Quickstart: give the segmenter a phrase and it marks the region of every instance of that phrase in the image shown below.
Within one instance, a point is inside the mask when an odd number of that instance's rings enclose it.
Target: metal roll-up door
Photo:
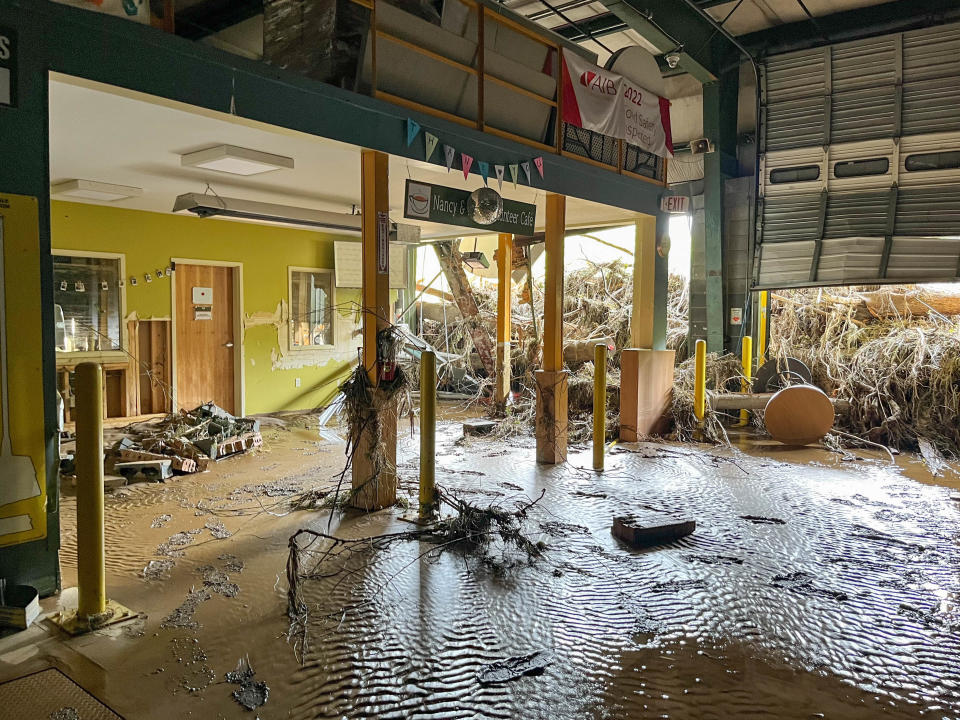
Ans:
[[[798,240],[814,240],[818,238],[820,194],[791,195],[771,196],[764,199],[763,212],[763,243],[788,242]]]
[[[825,53],[824,48],[772,57],[766,62],[765,69],[766,130],[765,137],[766,150],[775,150],[826,144],[826,108],[827,86]]]
[[[914,282],[960,278],[960,172],[956,158],[960,150],[960,22],[770,57],[765,60],[761,126],[763,175],[758,263],[754,270],[755,286],[771,288],[810,284]]]

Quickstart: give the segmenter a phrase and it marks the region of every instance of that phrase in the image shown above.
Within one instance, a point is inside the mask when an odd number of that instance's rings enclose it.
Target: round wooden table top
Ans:
[[[796,385],[779,390],[768,402],[765,411],[764,420],[767,430],[773,438],[787,445],[804,445],[818,441],[824,437],[834,425],[834,411],[832,403],[828,396],[820,389],[811,385]]]

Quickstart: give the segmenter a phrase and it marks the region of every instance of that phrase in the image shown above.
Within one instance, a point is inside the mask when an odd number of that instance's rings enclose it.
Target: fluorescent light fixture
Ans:
[[[185,167],[193,167],[244,176],[254,175],[286,168],[294,169],[294,162],[292,158],[230,145],[221,145],[194,152],[181,155],[181,165]]]
[[[74,179],[60,183],[51,186],[51,195],[72,197],[112,202],[128,198],[141,196],[143,192],[142,188],[78,179]]]
[[[337,231],[350,234],[361,234],[361,215],[331,212],[278,204],[251,201],[200,193],[188,193],[176,197],[173,213],[191,213],[201,217],[222,217],[234,219]],[[420,240],[420,227],[415,225],[391,223],[391,241],[407,244],[418,244]]]

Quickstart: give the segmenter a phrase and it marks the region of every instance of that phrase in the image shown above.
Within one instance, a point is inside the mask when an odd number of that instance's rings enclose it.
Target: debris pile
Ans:
[[[217,461],[262,446],[259,421],[249,418],[238,418],[211,402],[191,410],[172,414],[158,422],[132,425],[126,429],[128,434],[115,443],[109,455],[113,462],[113,472],[128,478],[139,476],[155,480],[165,480],[175,473],[186,474],[204,471],[210,461]]]
[[[863,293],[854,289],[789,290],[772,296],[770,358],[796,357],[806,363],[812,372],[814,383],[830,395],[849,399],[849,409],[838,412],[837,427],[868,441],[903,450],[918,451],[927,445],[949,457],[960,457],[960,427],[956,422],[960,409],[960,297],[936,293],[914,288],[891,288]]]

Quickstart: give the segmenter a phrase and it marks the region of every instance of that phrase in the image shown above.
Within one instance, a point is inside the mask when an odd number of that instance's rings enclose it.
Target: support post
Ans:
[[[710,352],[723,352],[725,325],[722,253],[723,205],[723,180],[720,136],[721,83],[714,82],[703,85],[703,118],[705,135],[714,145],[714,152],[704,154],[704,203],[705,231],[704,244],[706,325],[707,347]]]
[[[497,257],[498,275],[497,334],[496,382],[495,393],[495,401],[498,407],[504,407],[511,391],[511,310],[512,288],[511,281],[513,257],[513,236],[509,234],[499,234]]]
[[[104,524],[103,455],[103,372],[99,363],[80,363],[76,369],[76,460],[77,482],[77,534],[78,618],[101,616],[106,610]]]
[[[565,196],[550,193],[546,198],[544,316],[542,370],[537,371],[536,378],[538,387],[536,417],[537,462],[551,464],[565,462],[567,454],[567,374],[563,369],[563,331],[562,327],[564,267],[563,247],[565,231]]]
[[[697,339],[695,347],[695,377],[694,400],[694,415],[701,424],[705,416],[706,382],[706,357],[707,343],[702,339]]]
[[[362,301],[363,333],[362,361],[372,386],[372,401],[368,418],[355,442],[352,464],[353,506],[370,511],[393,505],[396,501],[396,441],[397,419],[395,402],[386,402],[384,391],[378,387],[381,382],[381,360],[378,348],[378,333],[389,326],[391,318],[389,280],[389,231],[388,156],[380,151],[362,150],[361,157]]]
[[[435,469],[436,454],[435,449],[436,409],[436,357],[434,351],[425,351],[421,354],[420,377],[420,431],[421,435],[420,456],[419,515],[421,520],[428,520],[433,516],[436,510]]]
[[[653,349],[654,345],[654,334],[656,262],[656,217],[646,215],[635,221],[635,244],[633,278],[633,297],[631,321],[631,348]]]
[[[742,366],[741,392],[746,393],[750,392],[752,382],[752,364],[753,360],[752,351],[752,337],[748,335],[742,338],[741,358]],[[746,426],[749,421],[749,410],[741,408],[739,426]]]
[[[758,337],[757,350],[757,366],[758,370],[764,364],[765,360],[767,345],[767,332],[769,321],[768,308],[769,298],[768,290],[759,292],[759,301],[758,324],[757,333]]]
[[[604,454],[606,430],[606,385],[607,349],[606,344],[600,343],[595,346],[594,369],[593,435],[593,469],[599,472],[604,470]]]

